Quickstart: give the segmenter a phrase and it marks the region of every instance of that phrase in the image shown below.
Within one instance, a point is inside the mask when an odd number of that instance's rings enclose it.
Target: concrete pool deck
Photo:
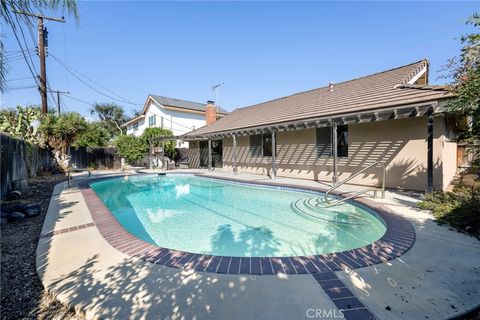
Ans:
[[[40,238],[37,250],[37,270],[44,286],[60,300],[90,318],[141,319],[163,318],[232,319],[299,319],[320,318],[319,311],[323,318],[339,318],[338,301],[332,302],[332,294],[327,294],[325,283],[309,274],[299,275],[227,275],[172,268],[147,262],[125,254],[114,248],[104,239],[95,225],[81,192],[75,183],[83,175],[77,175],[71,188],[67,188],[65,182],[55,187],[42,231],[42,235],[58,230],[54,236]],[[373,200],[386,206],[411,222],[416,230],[416,241],[411,249],[400,257],[374,266],[335,272],[335,276],[356,296],[363,306],[353,307],[345,314],[346,318],[364,319],[363,308],[380,319],[446,319],[458,316],[480,305],[480,242],[473,238],[437,225],[429,214],[414,208],[416,200],[407,193],[387,192],[386,199]],[[232,177],[249,181],[270,180],[264,176],[237,174],[215,171],[207,174],[218,177]],[[319,186],[317,182],[293,179],[277,178],[276,183],[295,184],[301,186]],[[342,191],[349,191],[359,187],[346,186]],[[122,175],[126,173],[113,173],[106,176]],[[93,174],[92,179],[105,175]]]

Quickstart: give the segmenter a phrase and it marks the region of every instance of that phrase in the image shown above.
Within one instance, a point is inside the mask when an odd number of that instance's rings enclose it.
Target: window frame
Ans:
[[[334,156],[333,143],[333,127],[331,126],[329,127],[322,127],[316,128],[316,142],[317,158],[326,158]],[[343,158],[348,157],[349,142],[348,131],[348,125],[337,125],[337,148],[336,153],[338,158]],[[323,128],[329,128],[329,134],[325,141],[319,141],[319,131],[322,130],[327,131]],[[321,144],[320,142],[323,142],[322,145],[326,145],[329,146],[329,151],[328,148],[326,153],[318,148]]]
[[[260,134],[250,135],[250,152],[251,156],[264,157],[272,157],[273,151],[271,147],[271,143],[272,135],[271,133],[264,133]],[[275,142],[275,147],[276,153],[277,155],[277,139]],[[268,150],[265,145],[268,144],[269,148],[269,154],[265,152]],[[266,138],[267,140],[269,136],[270,143],[266,143]],[[256,142],[255,139],[259,139]]]
[[[256,135],[251,135],[249,136],[250,142],[249,140],[250,146],[250,155],[253,156],[261,156],[263,153],[263,147],[262,143],[263,137],[262,139],[262,134],[254,134]],[[253,143],[254,141],[260,143],[256,144]],[[259,141],[255,141],[256,138]]]
[[[148,123],[149,127],[152,127],[156,125],[156,115],[154,114],[148,117]]]
[[[272,143],[271,144],[272,138],[272,133],[266,133],[268,134],[263,133],[262,136],[262,156],[265,157],[272,157],[273,152]],[[276,150],[277,145],[277,141],[275,141],[275,151],[278,151]],[[265,144],[269,146],[269,149],[265,148]],[[271,154],[266,154],[267,149],[269,152]],[[269,143],[266,143],[268,138],[269,136]]]
[[[349,141],[348,129],[348,125],[338,125],[337,128],[337,157],[343,158],[348,157]]]

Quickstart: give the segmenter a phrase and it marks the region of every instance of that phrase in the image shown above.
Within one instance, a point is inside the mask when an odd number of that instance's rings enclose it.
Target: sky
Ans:
[[[430,60],[430,83],[438,84],[446,81],[438,78],[447,60],[459,54],[461,46],[459,36],[475,30],[464,23],[467,17],[480,10],[480,2],[249,2],[197,2],[79,1],[79,21],[65,14],[66,23],[48,22],[49,42],[47,62],[47,75],[50,89],[70,92],[62,96],[62,111],[76,111],[90,118],[89,109],[93,103],[116,103],[123,106],[129,116],[142,107],[149,93],[204,103],[216,99],[212,86],[220,82],[218,105],[229,110],[324,86],[411,63],[426,58]],[[27,65],[18,54],[19,46],[12,31],[1,22],[6,52],[13,57],[8,64],[7,84],[11,88],[1,96],[1,108],[41,103],[37,88],[25,88],[35,84]],[[32,29],[32,34],[25,28],[25,37],[29,47],[33,48],[36,29]],[[49,108],[56,108],[56,95],[50,95]],[[38,73],[38,56],[31,55]],[[47,13],[55,17],[63,16],[60,11]]]

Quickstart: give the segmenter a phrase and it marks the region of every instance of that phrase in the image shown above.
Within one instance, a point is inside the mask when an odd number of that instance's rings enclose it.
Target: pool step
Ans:
[[[342,212],[342,206],[330,207],[325,204],[322,197],[312,197],[308,198],[301,198],[291,203],[290,208],[299,215],[312,221],[320,221],[338,224],[361,225],[367,224],[360,216],[353,214]]]

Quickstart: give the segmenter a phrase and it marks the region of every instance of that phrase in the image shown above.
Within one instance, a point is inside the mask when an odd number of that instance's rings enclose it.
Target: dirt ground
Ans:
[[[55,175],[41,175],[33,178],[28,182],[29,189],[22,193],[21,199],[1,202],[2,207],[17,204],[39,204],[42,209],[40,216],[30,218],[21,222],[10,223],[1,227],[1,288],[0,292],[1,304],[0,315],[2,319],[83,319],[57,301],[53,297],[46,293],[36,273],[35,261],[37,244],[53,188],[58,183],[65,180],[65,176],[61,174]]]

